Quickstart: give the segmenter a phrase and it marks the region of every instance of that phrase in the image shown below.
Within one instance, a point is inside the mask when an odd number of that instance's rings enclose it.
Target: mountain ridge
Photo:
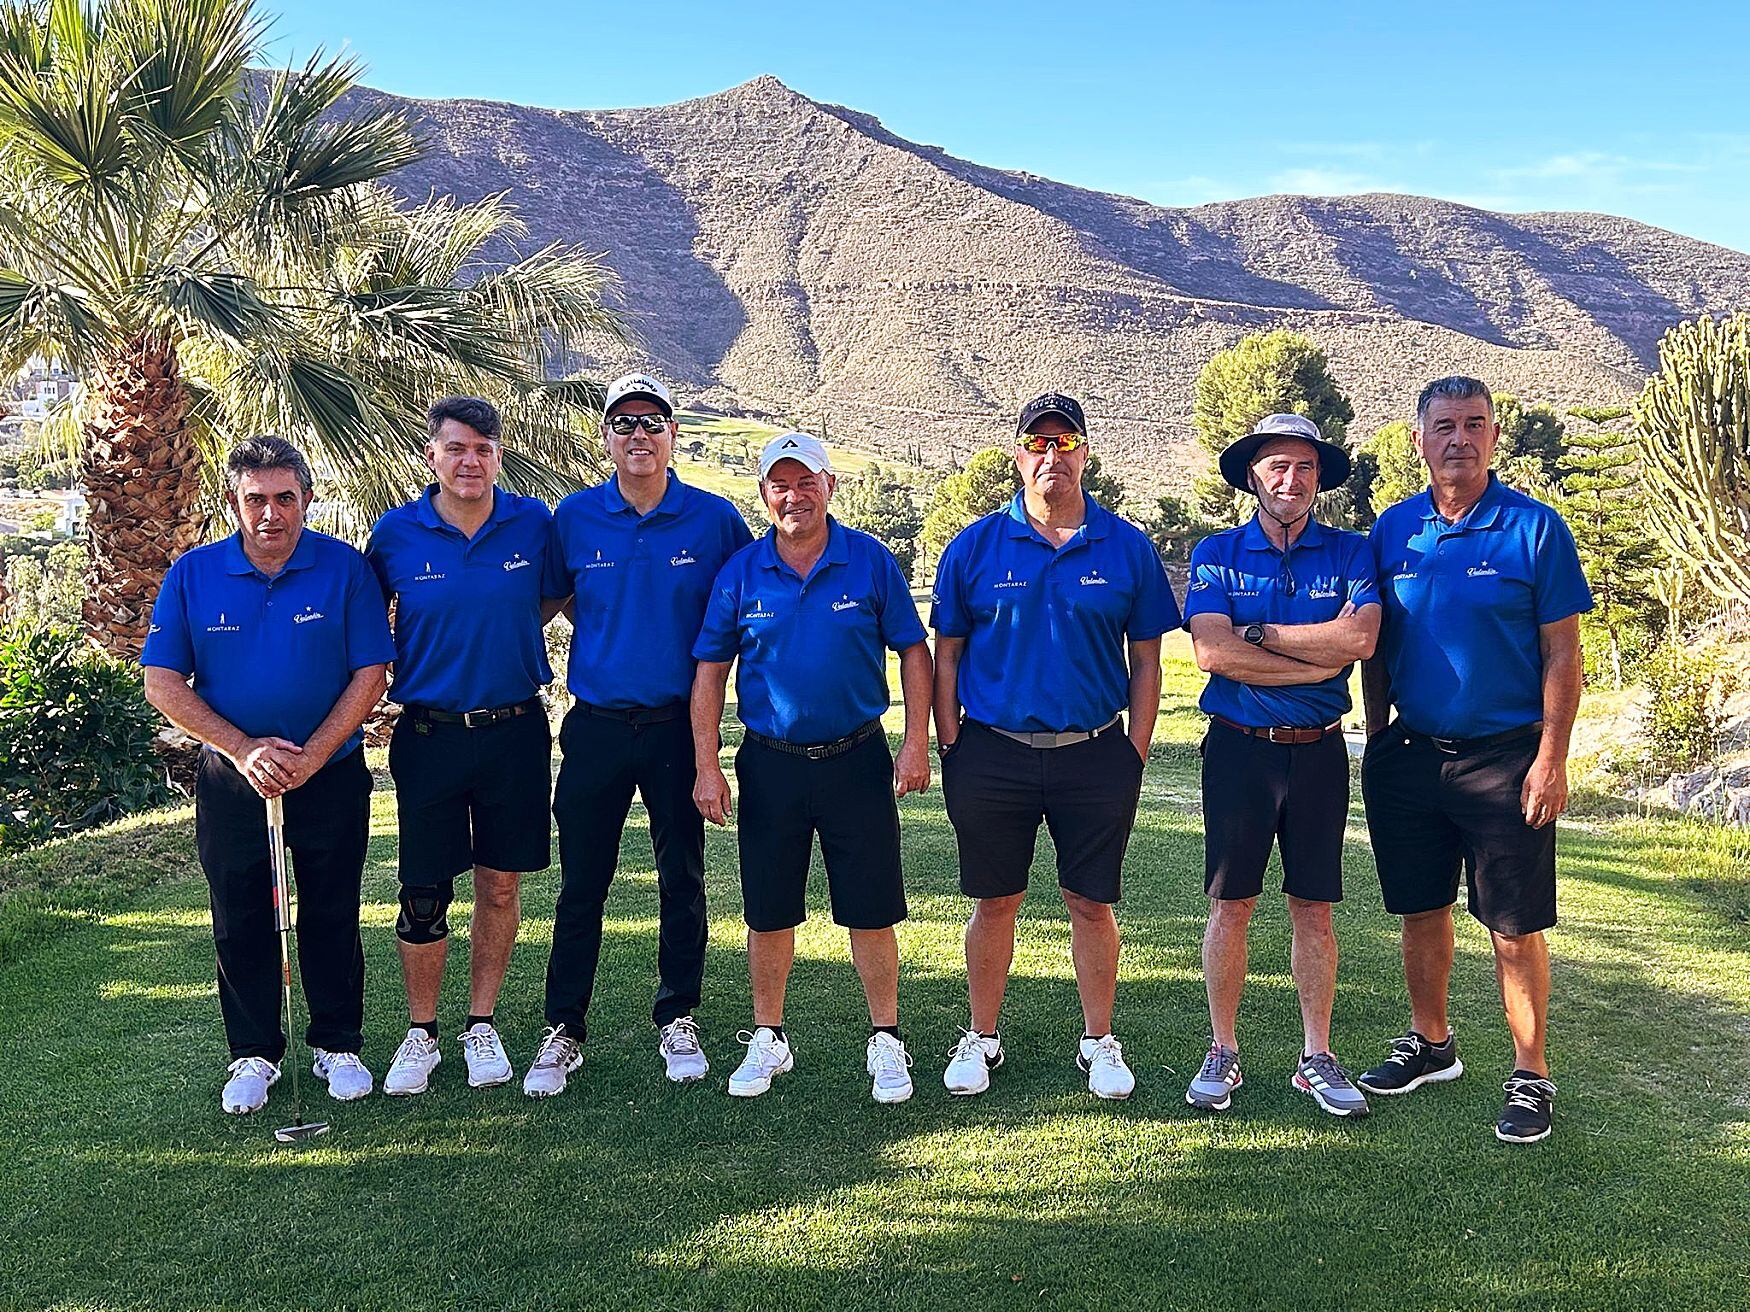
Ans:
[[[717,408],[788,417],[870,445],[895,432],[950,460],[1005,436],[1015,406],[1033,392],[1057,387],[1082,395],[1102,446],[1134,470],[1173,482],[1190,462],[1190,392],[1207,357],[1249,331],[1292,326],[1319,339],[1356,407],[1358,433],[1403,414],[1423,380],[1436,373],[1471,372],[1526,398],[1562,404],[1622,401],[1639,387],[1666,326],[1697,313],[1750,305],[1750,256],[1619,217],[1575,212],[1500,213],[1428,197],[1388,193],[1336,197],[1268,196],[1174,208],[975,163],[896,135],[865,111],[816,102],[767,74],[709,96],[634,110],[544,110],[503,101],[407,100],[360,87],[357,100],[402,107],[432,142],[427,157],[392,180],[405,195],[512,193],[535,241],[562,240],[604,251],[619,274],[645,349],[588,361],[603,370],[636,363],[667,372],[687,394]]]

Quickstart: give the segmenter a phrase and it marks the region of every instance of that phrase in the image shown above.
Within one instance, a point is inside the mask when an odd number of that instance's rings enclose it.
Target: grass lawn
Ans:
[[[1208,1040],[1197,948],[1203,913],[1192,668],[1175,661],[1128,867],[1119,1027],[1141,1084],[1128,1104],[1095,1103],[1070,1061],[1079,1023],[1063,913],[1042,841],[1003,1028],[1010,1058],[984,1098],[953,1100],[939,1086],[943,1055],[966,1015],[953,841],[936,791],[903,807],[912,916],[901,929],[903,1021],[917,1062],[918,1096],[897,1108],[871,1104],[861,1063],[866,1022],[845,941],[819,904],[801,935],[787,1018],[799,1064],[762,1100],[731,1100],[721,1090],[749,1014],[732,833],[711,834],[712,941],[702,1022],[714,1071],[703,1087],[664,1083],[646,1014],[654,984],[656,890],[640,811],[624,839],[585,1066],[564,1098],[535,1103],[515,1089],[468,1091],[453,1040],[467,1002],[457,952],[442,1007],[446,1060],[425,1097],[315,1106],[336,1128],[309,1148],[276,1147],[269,1131],[290,1118],[287,1083],[255,1118],[225,1118],[216,1103],[224,1063],[205,899],[186,809],[159,813],[0,865],[0,1305],[9,1308],[377,1307],[798,1308],[1750,1308],[1750,883],[1742,841],[1690,823],[1592,815],[1564,827],[1552,1038],[1559,1094],[1555,1137],[1536,1148],[1505,1148],[1491,1135],[1509,1055],[1483,933],[1462,916],[1453,1004],[1469,1071],[1463,1081],[1377,1104],[1370,1120],[1338,1123],[1287,1086],[1299,1035],[1280,898],[1261,905],[1241,1029],[1248,1081],[1225,1117],[1194,1115],[1181,1093]],[[1383,914],[1357,809],[1348,847],[1336,1044],[1353,1066],[1369,1064],[1406,1021],[1394,922]],[[379,1077],[404,1027],[394,945],[394,810],[380,787],[366,884],[367,1056]],[[557,871],[527,880],[524,928],[498,1014],[521,1072],[537,1033]]]

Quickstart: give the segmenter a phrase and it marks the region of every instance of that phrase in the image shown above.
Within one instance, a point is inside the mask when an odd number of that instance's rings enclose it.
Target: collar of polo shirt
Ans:
[[[1085,540],[1098,540],[1107,537],[1112,514],[1093,497],[1084,492],[1084,521],[1079,531]],[[1008,505],[1008,522],[1006,526],[1008,536],[1015,538],[1035,538],[1041,540],[1027,517],[1022,492],[1016,492]]]
[[[828,538],[827,543],[814,572],[810,576],[811,580],[821,564],[847,564],[849,560],[849,546],[845,532],[834,516],[827,514]],[[758,540],[759,560],[761,567],[772,570],[785,570],[789,569],[778,554],[776,528],[772,527]]]
[[[242,543],[242,533],[238,531],[225,540],[225,568],[227,573],[235,575],[259,574],[267,578],[248,558]],[[315,548],[311,530],[307,524],[300,531],[299,540],[289,558],[278,574],[310,568],[313,563]]]
[[[675,470],[671,468],[667,472],[665,491],[657,506],[648,513],[671,515],[678,513],[680,499],[684,494],[685,485],[679,480]],[[608,510],[616,513],[635,508],[625,498],[619,487],[618,472],[610,476],[603,486],[603,501]]]
[[[1279,551],[1275,544],[1271,542],[1264,531],[1258,518],[1255,516],[1244,525],[1241,535],[1241,545],[1247,549],[1257,551]],[[1292,550],[1316,546],[1322,543],[1327,530],[1314,519],[1309,516],[1301,533],[1289,545]]]
[[[1493,528],[1499,514],[1503,486],[1492,469],[1488,474],[1488,484],[1483,494],[1458,525],[1467,530]],[[1421,518],[1427,522],[1442,518],[1434,503],[1432,489],[1427,489],[1421,495],[1424,502]]]
[[[434,499],[440,487],[434,482],[428,485],[417,499],[414,512],[417,520],[422,526],[433,529],[448,529],[459,531],[442,519],[436,510]],[[508,518],[511,511],[504,488],[494,485],[492,510],[481,528],[498,525]]]

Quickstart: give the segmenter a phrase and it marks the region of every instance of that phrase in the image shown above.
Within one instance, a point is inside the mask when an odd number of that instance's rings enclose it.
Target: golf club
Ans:
[[[274,1130],[274,1137],[280,1143],[296,1143],[326,1133],[330,1127],[326,1122],[304,1122],[298,1068],[297,1042],[293,1016],[290,940],[289,878],[282,797],[274,796],[265,801],[271,866],[274,884],[274,909],[282,962],[282,989],[286,1043],[286,1061],[291,1071],[294,1118],[292,1125]]]

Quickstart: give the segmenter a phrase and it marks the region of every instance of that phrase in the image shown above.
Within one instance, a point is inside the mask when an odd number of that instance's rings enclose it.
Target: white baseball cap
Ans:
[[[650,375],[642,373],[631,373],[618,378],[606,388],[603,406],[603,416],[607,416],[617,404],[629,398],[640,397],[655,403],[667,418],[673,418],[674,408],[669,390],[661,381]]]
[[[794,459],[813,472],[833,472],[826,448],[818,438],[802,432],[787,432],[772,438],[761,451],[758,466],[758,477],[763,480],[768,477],[771,469],[782,460]]]

